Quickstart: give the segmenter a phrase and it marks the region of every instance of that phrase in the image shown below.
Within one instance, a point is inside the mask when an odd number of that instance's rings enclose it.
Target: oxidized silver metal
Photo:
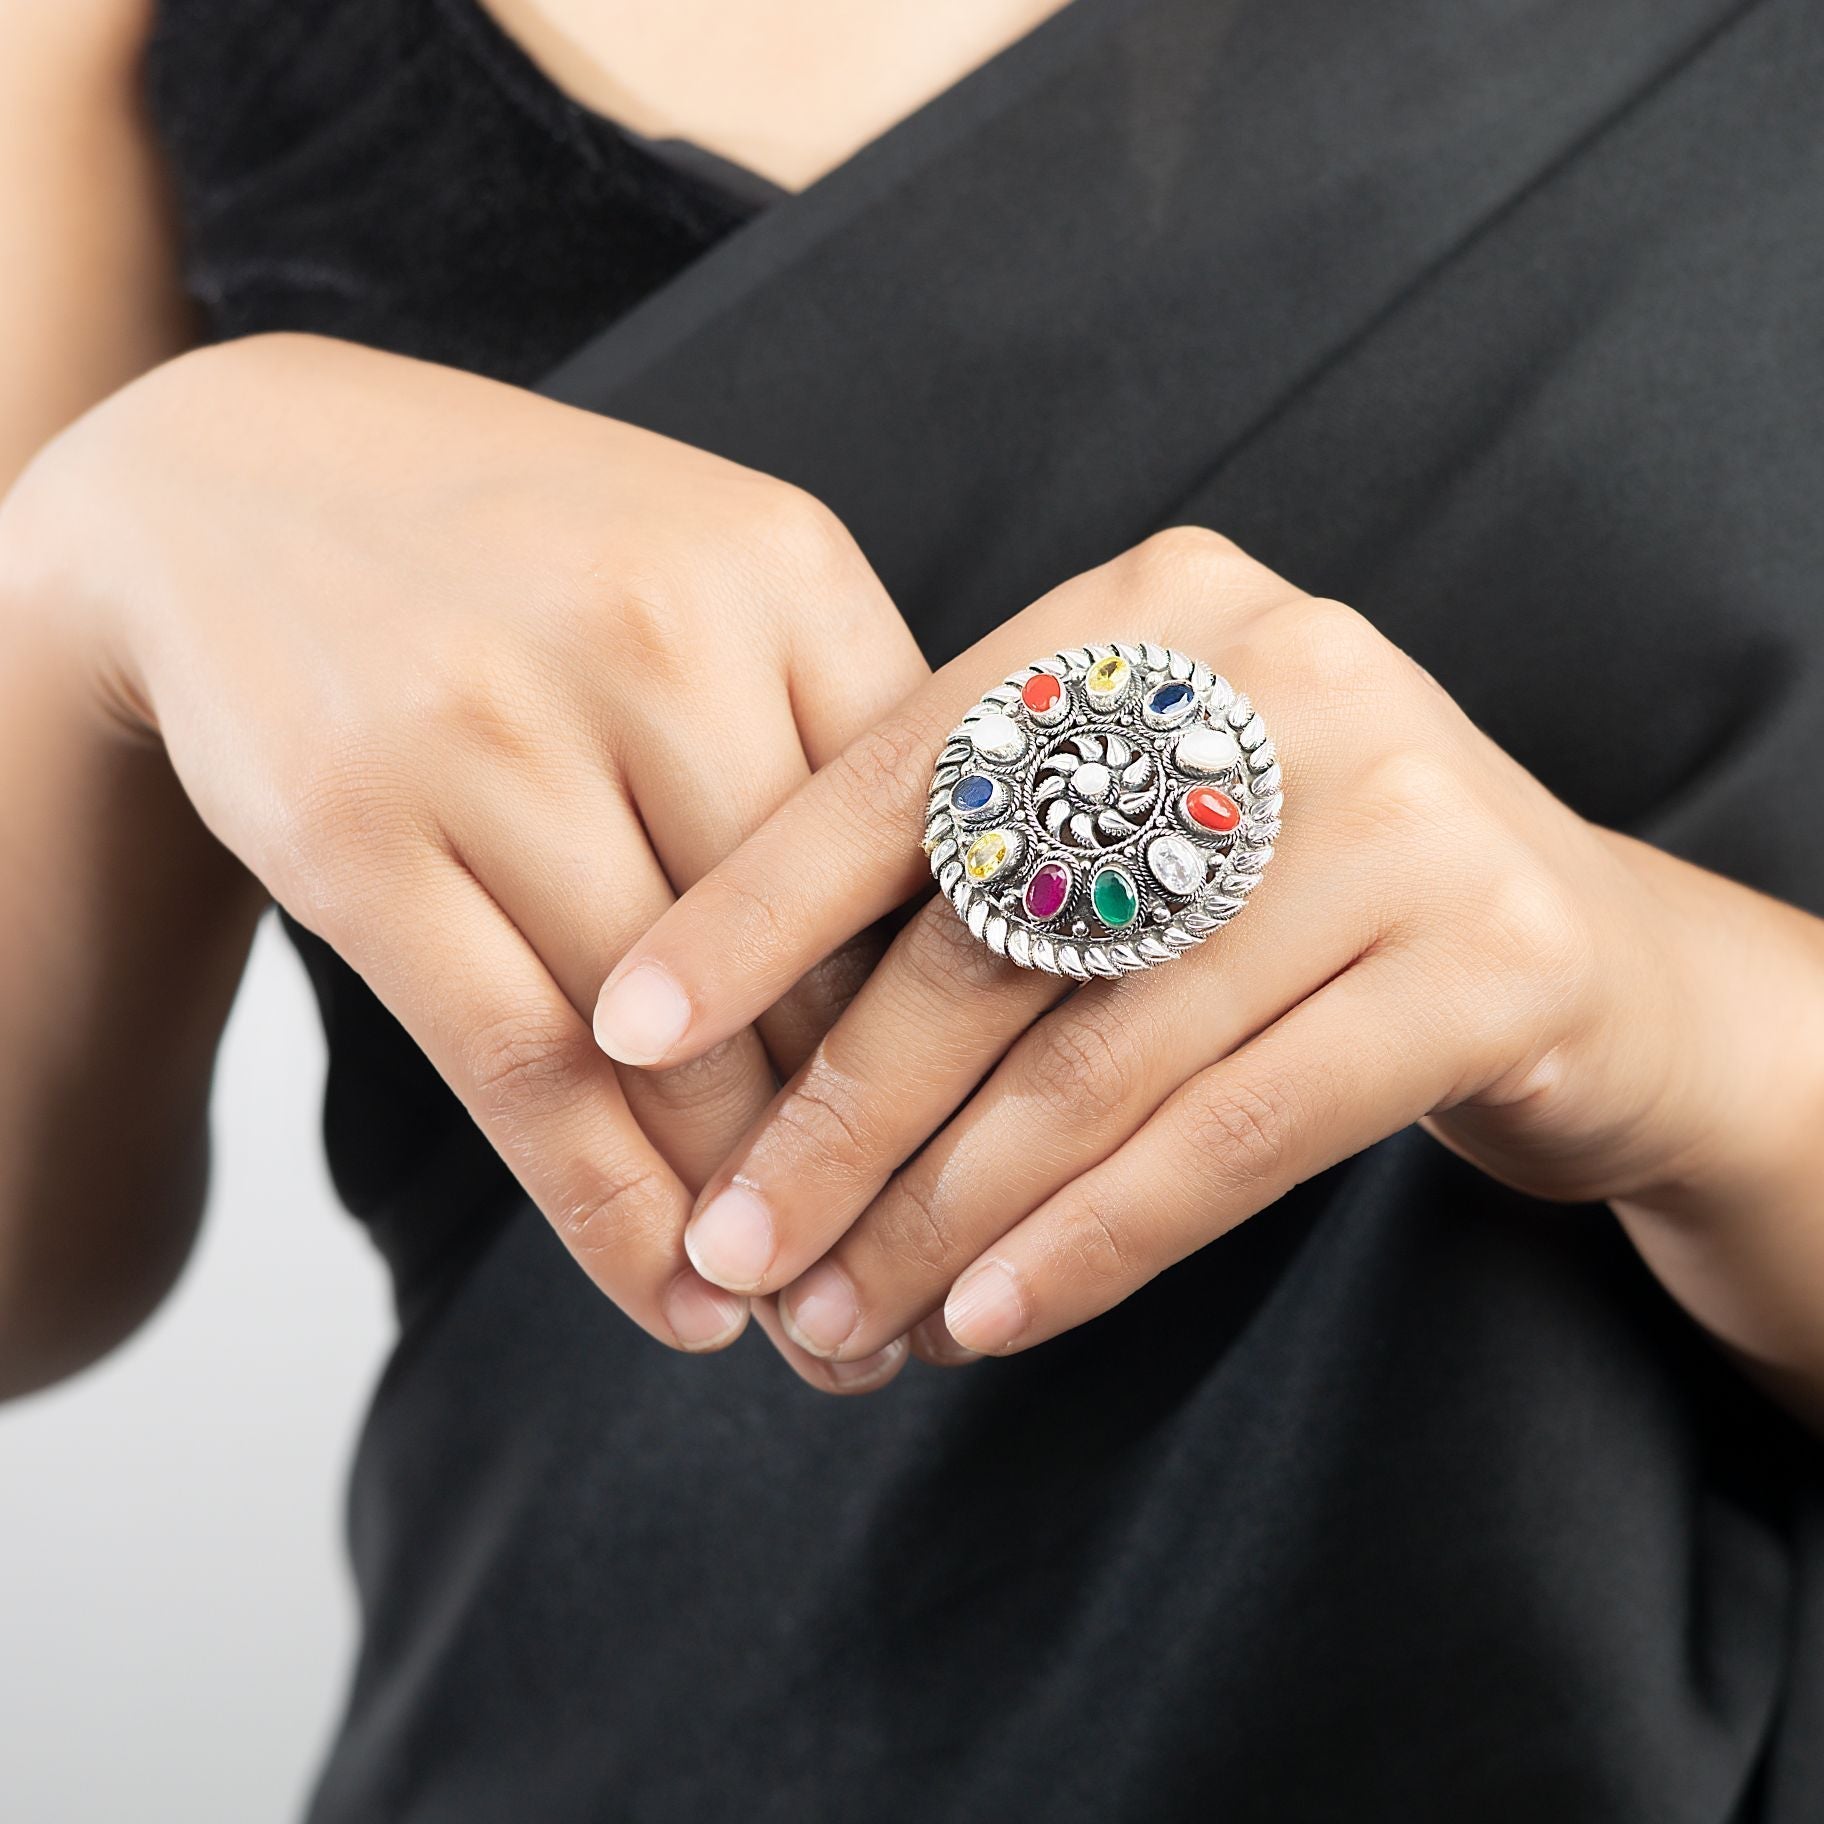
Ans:
[[[924,843],[939,888],[974,935],[1018,965],[1078,980],[1117,976],[1171,960],[1236,915],[1260,878],[1281,828],[1282,772],[1261,716],[1227,680],[1177,651],[1148,643],[1100,645],[1060,652],[1006,678],[967,712],[938,757],[931,786]]]

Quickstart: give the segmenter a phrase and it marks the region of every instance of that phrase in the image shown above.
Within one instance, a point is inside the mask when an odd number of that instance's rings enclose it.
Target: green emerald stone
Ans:
[[[1138,896],[1133,881],[1124,871],[1110,867],[1097,874],[1093,884],[1091,898],[1094,912],[1103,925],[1112,930],[1122,929],[1132,923],[1138,913]]]

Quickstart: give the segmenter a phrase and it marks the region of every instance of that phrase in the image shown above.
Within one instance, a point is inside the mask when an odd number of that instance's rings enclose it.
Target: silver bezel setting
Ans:
[[[1132,973],[1172,959],[1236,916],[1257,884],[1280,832],[1284,797],[1275,747],[1251,701],[1207,666],[1160,645],[1116,643],[1059,652],[1007,677],[969,710],[943,746],[931,782],[924,844],[938,887],[977,938],[1019,966],[1081,981]],[[1205,865],[1203,885],[1187,894],[1169,892],[1147,863],[1148,847],[1165,833],[1189,842]],[[1234,737],[1236,762],[1217,774],[1178,767],[1173,752],[1187,731],[1201,726]],[[1135,918],[1113,930],[1096,915],[1091,899],[1095,877],[1112,867],[1124,873],[1139,899]],[[1069,870],[1070,896],[1058,914],[1040,921],[1025,911],[1025,886],[1041,865],[1059,861]],[[1241,816],[1233,832],[1212,833],[1184,813],[1186,794],[1197,786],[1211,786],[1231,798]],[[977,883],[963,865],[970,843],[999,827],[1015,851],[992,878]],[[1132,668],[1117,702],[1092,706],[1083,682],[1093,666],[1118,655]],[[990,809],[962,814],[952,807],[949,794],[964,774],[985,773],[999,786]],[[1040,671],[1058,677],[1065,687],[1057,705],[1040,715],[1025,709],[1021,689]],[[1169,682],[1189,683],[1195,696],[1188,710],[1158,719],[1146,710],[1154,693]],[[982,752],[973,736],[991,731],[1002,736]],[[1001,723],[1011,723],[1021,736],[1016,753]]]

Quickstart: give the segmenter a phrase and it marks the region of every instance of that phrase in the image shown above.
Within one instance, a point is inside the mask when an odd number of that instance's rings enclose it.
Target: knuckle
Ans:
[[[883,947],[879,933],[872,929],[856,934],[809,968],[788,997],[826,1031],[851,1003],[879,964]]]
[[[1308,675],[1322,679],[1326,685],[1344,689],[1364,686],[1385,673],[1395,650],[1366,617],[1336,599],[1300,597],[1283,604],[1281,613],[1302,668]]]
[[[510,1010],[477,1025],[466,1035],[461,1048],[462,1066],[477,1119],[499,1139],[523,1145],[527,1128],[549,1109],[565,1104],[583,1091],[593,1073],[583,1040],[541,1011]]]
[[[1482,991],[1466,998],[1459,1010],[1468,1027],[1468,1037],[1480,1051],[1505,1051],[1528,1040],[1546,1006],[1573,1002],[1595,973],[1596,944],[1575,896],[1564,883],[1535,866],[1514,866],[1491,875],[1472,909],[1469,930],[1477,959],[1474,973]]]
[[[1132,1212],[1116,1208],[1092,1175],[1075,1186],[1068,1217],[1064,1226],[1065,1244],[1072,1254],[1074,1267],[1094,1284],[1105,1286],[1130,1285],[1145,1277],[1128,1231]]]
[[[850,533],[838,515],[814,495],[789,483],[776,483],[765,490],[759,509],[759,534],[774,561],[798,576],[820,578],[849,571],[859,562],[859,552]]]
[[[1248,561],[1237,543],[1209,528],[1193,525],[1177,525],[1155,532],[1133,548],[1130,557],[1138,581],[1143,588],[1190,586],[1194,588],[1211,582],[1239,562]]]
[[[1117,560],[1115,571],[1121,590],[1145,606],[1151,626],[1181,624],[1207,632],[1212,615],[1225,622],[1245,620],[1290,592],[1290,586],[1228,538],[1205,527],[1180,525],[1154,533]]]
[[[1039,1036],[1023,1066],[1021,1089],[1058,1121],[1091,1127],[1112,1116],[1128,1103],[1133,1087],[1133,1067],[1125,1052],[1098,1019],[1064,1015]]]
[[[1198,1157],[1208,1161],[1224,1183],[1238,1188],[1278,1180],[1289,1158],[1295,1121],[1283,1089],[1263,1084],[1229,1081],[1186,1093],[1179,1118],[1186,1139]]]
[[[683,586],[672,582],[652,568],[636,573],[622,567],[618,572],[600,572],[593,579],[588,627],[576,629],[592,643],[605,629],[613,638],[620,661],[606,672],[591,662],[590,677],[617,676],[641,680],[640,701],[649,701],[655,692],[671,692],[693,675],[702,658],[697,643],[688,636],[695,618],[689,611]]]
[[[887,1258],[908,1273],[937,1276],[948,1274],[956,1263],[958,1253],[957,1238],[932,1186],[915,1169],[902,1174],[877,1203],[872,1225],[874,1239]]]
[[[791,933],[786,930],[772,895],[762,887],[750,883],[737,865],[731,864],[706,875],[691,891],[702,918],[697,930],[721,933],[733,953],[727,960],[739,966],[765,957],[789,954]]]
[[[967,926],[948,900],[935,899],[922,910],[895,949],[894,960],[906,968],[913,1001],[922,1008],[950,1006],[976,990],[1004,984],[1013,965],[1000,958],[970,935]]]
[[[706,1123],[748,1103],[754,1073],[745,1050],[745,1035],[737,1034],[696,1057],[661,1070],[643,1070],[639,1076],[640,1095],[656,1112],[675,1122]]]
[[[1529,968],[1560,965],[1575,957],[1585,945],[1585,927],[1575,898],[1564,883],[1534,866],[1512,868],[1494,879],[1485,909],[1486,925],[1508,953]]]
[[[1465,790],[1456,771],[1439,755],[1418,747],[1401,745],[1374,758],[1359,781],[1361,802],[1375,806],[1377,819],[1383,823],[1382,841],[1388,823],[1407,833],[1436,833],[1461,822],[1465,811]]]
[[[652,1229],[654,1212],[670,1207],[670,1186],[664,1171],[655,1163],[632,1157],[597,1162],[577,1173],[562,1195],[543,1200],[543,1213],[569,1251],[587,1267],[597,1262],[615,1267],[618,1276],[627,1266],[626,1251],[629,1231],[644,1234]]]
[[[440,746],[453,742],[518,765],[532,760],[541,752],[540,725],[549,715],[508,664],[503,665],[501,652],[485,648],[464,652],[447,652],[426,675],[415,698],[416,720],[422,732]]]
[[[835,763],[837,785],[847,809],[871,827],[879,822],[884,808],[922,790],[931,764],[931,743],[924,732],[903,715],[894,713],[855,738]]]
[[[857,1094],[856,1087],[819,1054],[779,1103],[772,1116],[776,1126],[784,1130],[794,1143],[794,1152],[805,1153],[824,1163],[852,1169],[865,1168],[878,1152],[874,1132],[864,1112],[865,1098]]]

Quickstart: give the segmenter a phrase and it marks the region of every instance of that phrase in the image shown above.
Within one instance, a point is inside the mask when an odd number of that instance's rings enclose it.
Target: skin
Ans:
[[[444,370],[299,337],[194,353],[159,161],[138,103],[148,0],[0,6],[0,488],[0,771],[0,923],[10,959],[0,991],[0,1397],[45,1385],[103,1354],[155,1307],[187,1256],[206,1183],[206,1105],[215,1049],[256,921],[273,896],[340,947],[418,1037],[600,1284],[666,1343],[701,1349],[732,1340],[747,1308],[696,1278],[677,1241],[696,1184],[833,1018],[874,953],[864,940],[705,1064],[663,1076],[606,1067],[580,1016],[621,946],[805,776],[924,675],[910,638],[842,528],[796,491],[676,445]],[[797,92],[770,144],[786,181],[806,181],[1026,26],[1032,5],[882,8],[867,80]],[[718,100],[735,65],[668,30],[666,9],[577,3],[505,16],[563,48],[563,78],[611,35],[638,41],[644,128],[685,132]],[[715,769],[660,734],[637,674],[700,696],[716,672],[748,677],[743,693],[714,703],[727,751]],[[829,0],[776,5],[778,57],[840,27]],[[832,1392],[897,1368],[903,1347],[857,1373],[803,1356],[759,1313],[792,1365]],[[814,628],[852,652],[866,689],[816,665]]]
[[[1432,679],[1346,606],[1311,598],[1213,533],[1183,527],[1067,583],[973,647],[816,779],[664,916],[605,985],[594,1028],[611,1056],[670,1066],[749,1018],[824,950],[929,885],[918,845],[931,759],[981,688],[1041,654],[1098,640],[1151,640],[1207,657],[1267,709],[1287,784],[1286,828],[1273,867],[1234,924],[1169,967],[1075,991],[975,945],[946,901],[927,899],[837,1024],[705,1189],[686,1244],[705,1277],[752,1293],[776,1291],[787,1332],[808,1351],[840,1360],[915,1328],[919,1353],[940,1363],[1023,1350],[1088,1320],[1313,1175],[1416,1120],[1483,1170],[1538,1197],[1612,1203],[1648,1264],[1686,1308],[1802,1414],[1824,1418],[1824,922],[1587,823],[1477,731]],[[860,832],[814,883],[792,861],[826,819]]]
[[[766,5],[731,4],[731,0],[490,0],[490,9],[562,88],[587,104],[649,136],[688,138],[792,190],[800,190],[1060,8],[1063,0],[916,0],[916,4],[855,4],[853,0],[769,0]]]

